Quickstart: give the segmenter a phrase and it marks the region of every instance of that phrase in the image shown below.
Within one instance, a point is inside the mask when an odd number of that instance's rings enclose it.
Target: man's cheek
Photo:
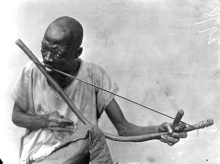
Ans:
[[[61,62],[57,63],[57,68],[62,71],[66,70],[67,68],[68,70],[68,65],[70,65],[66,62]]]
[[[58,66],[61,67],[62,67],[65,62],[59,59],[55,59],[54,61],[54,65],[58,67]]]

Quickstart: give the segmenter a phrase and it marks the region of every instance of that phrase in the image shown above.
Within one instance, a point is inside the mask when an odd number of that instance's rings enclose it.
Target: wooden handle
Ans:
[[[206,120],[200,121],[200,122],[191,126],[187,126],[187,127],[183,129],[183,132],[187,132],[195,130],[204,128],[210,126],[214,124],[214,121],[212,119],[208,119]]]
[[[173,122],[172,127],[175,131],[175,128],[180,125],[178,124],[180,123],[182,118],[184,114],[184,112],[181,108],[176,115],[176,116]]]

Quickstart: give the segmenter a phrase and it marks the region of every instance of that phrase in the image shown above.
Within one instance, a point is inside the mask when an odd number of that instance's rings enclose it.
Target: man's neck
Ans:
[[[69,86],[74,80],[73,78],[63,75],[61,75],[61,77],[59,81],[58,82],[58,83],[63,89]],[[71,73],[68,73],[73,76],[77,76],[78,73],[80,68],[81,62],[81,60],[80,59],[76,59],[74,66],[75,64],[75,66],[72,71]]]
[[[60,75],[56,77],[58,78],[54,78],[54,79],[59,85],[62,89],[64,89],[70,85],[73,81],[74,79],[70,77],[66,76],[62,74],[58,74]],[[75,66],[69,74],[72,76],[77,76],[78,73],[81,65],[81,61],[80,59],[76,59],[76,60],[74,64]]]

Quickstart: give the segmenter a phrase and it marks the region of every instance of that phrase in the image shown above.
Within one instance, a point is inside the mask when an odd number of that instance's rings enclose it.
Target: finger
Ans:
[[[72,128],[73,130],[74,126],[72,123],[71,125],[67,124],[60,124],[56,122],[50,122],[49,125],[49,127],[54,127],[67,128]]]
[[[181,121],[179,125],[181,131],[183,129],[186,127],[186,124],[182,122]]]
[[[170,146],[172,146],[176,143],[171,143],[166,141],[162,139],[160,139],[161,142],[166,143]]]
[[[167,135],[161,135],[161,137],[160,141],[166,143],[170,146],[172,146],[179,141],[171,142],[170,141],[170,140]]]
[[[64,119],[56,117],[52,117],[52,119],[51,117],[49,121],[52,123],[53,122],[60,124],[71,125],[73,125],[73,121],[68,119]]]
[[[48,124],[49,128],[52,127],[58,127],[59,125],[59,123],[57,122],[49,122],[49,126]]]
[[[73,132],[73,130],[72,129],[68,129],[55,127],[49,130],[60,132]]]
[[[165,135],[161,135],[161,139],[166,141],[166,135],[164,134]]]
[[[73,128],[69,128],[55,127],[50,127],[49,129],[53,131],[64,132],[73,132]]]
[[[167,136],[166,139],[167,137],[167,144],[168,142],[171,143],[178,143],[179,142],[179,138],[175,138],[171,136]]]
[[[50,127],[59,127],[63,128],[68,127],[72,127],[73,129],[73,124],[61,124],[57,122],[51,122],[47,125]]]
[[[186,126],[186,124],[182,122],[180,122],[179,127],[178,125],[175,129],[175,131],[182,131]]]
[[[61,118],[57,118],[56,121],[60,124],[72,125],[73,124],[72,120]]]
[[[187,133],[185,132],[180,132],[178,133],[174,132],[173,134],[172,132],[172,137],[177,138],[186,138],[187,137]]]
[[[160,139],[161,142],[167,143],[167,141],[163,139]]]
[[[170,123],[166,123],[165,122],[164,127],[170,134],[174,131],[173,130]]]
[[[166,143],[167,143],[166,136],[165,135],[161,135],[161,137],[160,141]]]
[[[170,146],[172,146],[176,143],[171,143],[169,142],[167,144]]]
[[[68,119],[65,119],[63,115],[60,115],[58,111],[54,111],[56,112],[51,113],[49,117],[49,121],[55,121],[60,123],[64,122],[65,123],[72,123],[72,121]]]

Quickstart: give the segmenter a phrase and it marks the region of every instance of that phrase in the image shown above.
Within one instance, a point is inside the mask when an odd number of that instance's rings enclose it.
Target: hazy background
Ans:
[[[219,1],[200,0],[190,1],[166,0],[86,0],[20,0],[14,1],[8,0],[1,4],[1,37],[0,41],[1,49],[1,99],[0,122],[1,126],[0,151],[0,157],[6,164],[18,163],[20,137],[24,134],[24,129],[16,127],[11,121],[13,102],[9,95],[22,68],[29,60],[25,54],[15,44],[16,39],[21,38],[37,57],[41,57],[40,50],[41,40],[48,25],[58,17],[66,15],[75,18],[81,22],[84,28],[83,54],[80,58],[100,65],[109,73],[120,88],[119,94],[174,117],[179,109],[183,109],[185,113],[183,120],[191,124],[197,123],[202,120],[212,118],[215,122],[214,126],[201,130],[188,133],[188,138],[180,141],[177,145],[171,147],[158,141],[153,141],[142,143],[121,143],[107,140],[114,162],[129,164],[127,163],[158,164],[163,163],[168,164],[172,163],[179,164],[220,164],[220,120],[220,48],[219,31],[220,15]],[[160,124],[165,121],[172,122],[172,120],[142,108],[123,100],[116,98],[128,120],[138,125],[151,125]],[[101,130],[116,134],[115,129],[104,113],[100,123]]]

